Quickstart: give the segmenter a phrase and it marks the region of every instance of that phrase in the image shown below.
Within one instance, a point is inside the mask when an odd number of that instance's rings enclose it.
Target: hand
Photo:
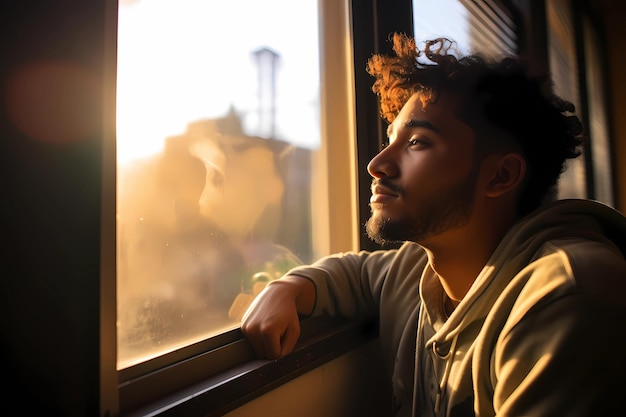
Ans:
[[[292,275],[273,282],[262,291],[252,303],[242,318],[241,330],[251,343],[254,351],[260,357],[271,359],[276,359],[289,353],[293,350],[300,335],[300,329],[299,314],[311,314],[315,298],[315,288],[310,280]]]

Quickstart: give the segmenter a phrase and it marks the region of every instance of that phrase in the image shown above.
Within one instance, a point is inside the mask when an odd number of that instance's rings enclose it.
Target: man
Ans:
[[[367,166],[373,180],[368,235],[378,242],[404,241],[398,250],[336,254],[296,269],[266,287],[244,316],[242,328],[258,355],[274,359],[291,352],[299,335],[299,315],[342,315],[350,318],[376,314],[380,321],[380,339],[392,379],[395,416],[613,416],[621,407],[626,361],[620,349],[625,343],[626,245],[626,220],[620,213],[597,202],[581,200],[549,201],[566,159],[578,157],[582,128],[570,104],[542,92],[542,81],[527,76],[520,62],[508,58],[492,64],[477,56],[455,57],[449,39],[429,40],[420,50],[411,38],[397,34],[393,36],[395,56],[373,56],[367,69],[376,79],[373,89],[381,98],[381,113],[389,123],[389,143]]]

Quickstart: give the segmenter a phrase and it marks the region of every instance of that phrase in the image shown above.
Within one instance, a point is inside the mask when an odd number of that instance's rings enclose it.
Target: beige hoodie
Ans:
[[[422,248],[407,242],[398,250],[338,254],[324,258],[310,266],[295,268],[291,273],[308,278],[316,284],[317,296],[314,314],[343,315],[347,317],[379,316],[380,340],[390,373],[394,396],[392,414],[399,416],[608,416],[615,410],[626,409],[620,397],[626,388],[626,312],[626,218],[616,211],[597,202],[582,200],[565,200],[555,202],[525,217],[505,236],[460,304],[449,318],[444,317],[442,305],[443,290]]]

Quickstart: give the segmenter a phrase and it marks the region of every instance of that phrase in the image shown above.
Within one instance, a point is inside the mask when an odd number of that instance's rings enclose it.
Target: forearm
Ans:
[[[289,271],[288,275],[306,278],[312,283],[314,290],[314,298],[307,300],[303,299],[302,311],[318,315],[341,316],[351,318],[356,318],[377,313],[379,296],[389,265],[395,258],[396,251],[364,252],[349,252],[328,256],[320,259],[313,264],[297,267]],[[308,307],[313,307],[309,312]]]
[[[302,316],[309,316],[312,314],[316,300],[316,288],[314,284],[310,279],[296,275],[286,275],[280,279],[272,282],[270,285],[275,286],[281,286],[292,293],[295,300],[297,312]]]

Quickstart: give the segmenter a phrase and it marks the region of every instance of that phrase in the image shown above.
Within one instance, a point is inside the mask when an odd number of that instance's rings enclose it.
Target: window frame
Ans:
[[[143,374],[119,385],[120,413],[127,416],[159,415],[212,416],[222,415],[299,376],[375,339],[377,335],[377,326],[374,321],[352,321],[340,318],[316,317],[301,321],[301,336],[292,353],[278,360],[264,360],[256,358],[249,344],[238,329],[231,332],[232,342],[184,359],[172,365]]]
[[[371,91],[373,79],[365,70],[365,64],[370,56],[374,53],[393,54],[392,45],[388,36],[394,32],[402,32],[413,37],[413,19],[412,0],[351,0],[351,17],[353,36],[359,42],[353,42],[355,89],[356,136],[358,141],[357,158],[359,217],[358,221],[361,225],[366,223],[370,213],[369,202],[371,179],[367,170],[368,163],[380,150],[386,139],[386,126],[380,115],[377,97]],[[384,247],[370,240],[365,234],[360,233],[360,248],[364,250],[376,250]],[[399,245],[388,245],[384,248],[396,247]]]
[[[101,285],[101,415],[111,414],[116,409],[123,415],[180,413],[183,409],[187,415],[220,415],[299,375],[367,342],[374,338],[373,327],[367,323],[327,318],[302,320],[302,336],[292,355],[277,361],[264,361],[256,358],[240,329],[234,329],[127,368],[117,371],[115,315],[116,248],[115,229],[116,162],[114,141],[105,140],[103,154]],[[322,135],[328,137],[332,134],[334,140],[323,140],[317,157],[325,159],[324,172],[316,177],[313,189],[319,193],[327,193],[332,204],[322,213],[314,213],[321,224],[314,235],[315,245],[323,254],[358,249],[359,224],[357,220],[356,158],[349,158],[356,153],[354,121],[353,73],[348,1],[319,0],[322,65],[320,73],[322,89],[320,98]],[[114,86],[116,43],[110,41],[117,36],[117,1],[109,1],[107,11],[107,45],[105,49],[108,74],[113,74],[106,84]],[[104,137],[114,138],[115,116],[112,110],[106,114]],[[105,101],[106,109],[115,108],[115,96],[109,93]],[[339,160],[335,155],[345,155],[345,159]]]

